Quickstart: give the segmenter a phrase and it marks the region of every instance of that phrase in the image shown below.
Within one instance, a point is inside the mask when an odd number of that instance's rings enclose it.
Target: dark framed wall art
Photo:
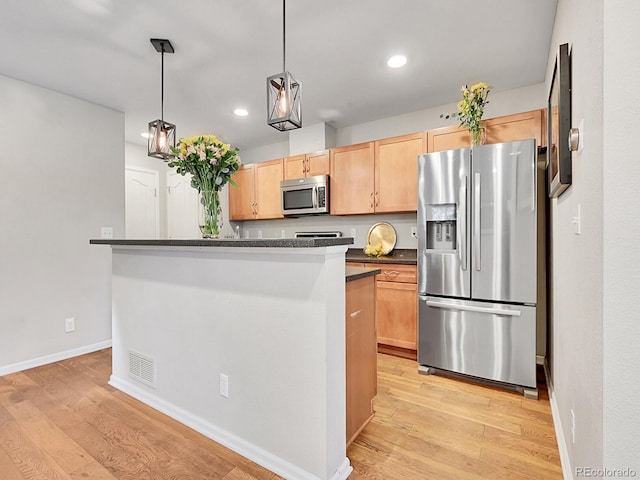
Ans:
[[[557,198],[572,184],[572,158],[568,140],[571,127],[571,61],[568,44],[563,44],[559,46],[553,73],[548,99],[547,121],[548,125],[547,170],[548,194],[550,198]]]

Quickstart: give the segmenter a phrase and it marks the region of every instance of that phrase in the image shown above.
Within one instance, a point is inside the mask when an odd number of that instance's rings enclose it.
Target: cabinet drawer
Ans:
[[[369,264],[366,264],[362,262],[346,262],[346,267],[362,267],[369,266]]]
[[[379,263],[368,263],[367,266],[377,268],[379,268],[383,271],[376,277],[378,281],[383,281],[403,283],[417,283],[417,267],[414,265],[380,263]]]

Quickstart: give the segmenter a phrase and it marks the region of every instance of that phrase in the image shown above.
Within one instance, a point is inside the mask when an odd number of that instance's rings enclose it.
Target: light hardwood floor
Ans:
[[[526,399],[521,394],[434,375],[418,375],[416,361],[378,354],[378,394],[374,402],[375,416],[347,451],[355,471],[349,479],[439,479],[510,479],[563,479],[548,395],[542,373],[538,374],[539,400]]]
[[[181,479],[270,480],[281,478],[109,386],[111,353],[108,349],[0,378],[0,476],[1,480],[112,479]],[[376,416],[347,451],[355,470],[350,479],[396,479],[543,479],[562,478],[548,400],[543,389],[540,401],[528,400],[516,394],[435,376],[418,376],[415,362],[379,354],[378,396],[375,401]]]

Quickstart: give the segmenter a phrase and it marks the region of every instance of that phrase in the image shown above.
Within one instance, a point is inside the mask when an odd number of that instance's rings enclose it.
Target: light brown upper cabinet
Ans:
[[[426,133],[419,133],[331,149],[331,214],[338,215],[417,211],[417,155],[427,152]]]
[[[330,155],[329,150],[322,150],[316,152],[289,157],[284,159],[284,179],[286,180],[321,175],[330,174]]]
[[[418,133],[375,141],[375,213],[417,211],[417,181],[418,155],[427,152],[427,140],[425,132]]]
[[[284,177],[283,159],[256,163],[244,166],[234,175],[233,179],[238,185],[238,189],[230,185],[229,192],[230,220],[269,219],[282,218],[280,202],[280,182]]]
[[[255,219],[255,213],[254,207],[255,201],[255,164],[250,164],[241,167],[232,177],[237,186],[229,185],[229,214],[231,220],[240,220]]]
[[[331,149],[330,154],[330,196],[331,202],[330,206],[331,214],[338,215],[374,213],[374,186],[374,142],[363,143]]]
[[[536,110],[517,114],[493,118],[483,121],[485,129],[485,143],[489,144],[507,142],[535,138],[538,146],[546,146],[544,116],[544,110]],[[452,126],[427,131],[429,152],[468,147],[471,147],[471,136],[467,130],[457,126]]]

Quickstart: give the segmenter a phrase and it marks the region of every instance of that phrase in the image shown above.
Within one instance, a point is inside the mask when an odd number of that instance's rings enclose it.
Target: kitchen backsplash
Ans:
[[[375,223],[383,221],[390,223],[396,231],[397,237],[396,248],[410,249],[417,248],[417,238],[412,237],[412,227],[416,227],[417,217],[416,213],[406,214],[334,216],[329,215],[282,219],[278,220],[256,220],[240,222],[230,222],[233,226],[240,225],[240,233],[243,238],[259,238],[260,233],[265,238],[281,238],[283,234],[287,238],[293,238],[296,232],[323,231],[340,231],[344,237],[352,237],[352,229],[355,229],[355,241],[354,246],[358,248],[364,248],[369,229]]]

